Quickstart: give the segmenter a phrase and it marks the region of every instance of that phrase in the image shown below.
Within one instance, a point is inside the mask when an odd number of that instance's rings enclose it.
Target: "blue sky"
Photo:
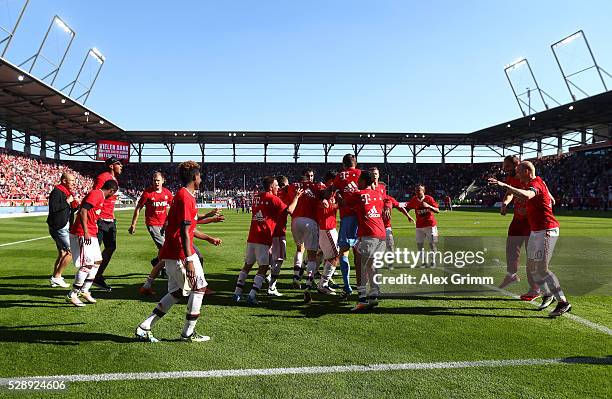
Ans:
[[[108,59],[87,105],[127,130],[278,130],[468,132],[518,117],[520,112],[503,73],[503,66],[521,55],[528,58],[542,87],[562,104],[570,100],[549,46],[558,39],[583,28],[600,64],[612,73],[611,29],[612,1],[427,1],[254,1],[122,1],[32,0],[6,57],[18,64],[34,53],[53,15],[57,13],[78,33],[56,84],[59,88],[72,80],[88,47],[97,46]],[[20,1],[9,0],[13,6]]]

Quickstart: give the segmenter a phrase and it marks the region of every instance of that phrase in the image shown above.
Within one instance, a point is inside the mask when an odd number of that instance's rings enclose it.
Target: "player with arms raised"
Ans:
[[[544,293],[539,310],[543,310],[556,300],[558,301],[556,308],[550,313],[550,317],[556,317],[570,311],[572,307],[565,296],[560,286],[559,281],[555,274],[549,269],[549,265],[559,233],[559,224],[553,214],[552,208],[554,201],[545,182],[537,176],[534,165],[528,161],[522,161],[517,168],[517,174],[524,188],[515,187],[492,178],[488,180],[491,184],[495,184],[510,191],[513,195],[526,200],[527,214],[531,231],[527,248],[528,257],[527,266],[533,274],[535,281],[542,289]]]

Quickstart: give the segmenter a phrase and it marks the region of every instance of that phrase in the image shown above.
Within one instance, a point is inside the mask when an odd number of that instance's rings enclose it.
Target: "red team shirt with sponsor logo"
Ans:
[[[97,221],[105,202],[105,198],[102,190],[94,189],[87,194],[83,200],[81,206],[86,203],[90,204],[93,207],[87,211],[87,228],[90,236],[97,236],[98,230]],[[84,231],[82,226],[80,214],[77,213],[76,219],[70,230],[71,235],[84,236]]]
[[[279,216],[277,220],[276,226],[274,230],[273,237],[285,237],[286,233],[288,214],[287,212],[282,212]],[[288,190],[289,186],[287,186],[282,189],[278,191],[278,196],[284,204],[288,206],[292,202],[293,198],[289,196]]]
[[[101,212],[99,216],[102,219],[115,219],[114,214],[114,209],[118,196],[116,193],[104,201],[104,205]],[[94,184],[94,189],[101,189],[105,182],[109,180],[113,180],[117,182],[117,179],[109,172],[104,172],[96,177]]]
[[[335,194],[332,197],[328,199],[329,204],[329,208],[324,208],[320,202],[317,212],[317,221],[319,225],[319,230],[331,230],[336,228],[337,224],[337,214],[338,206]]]
[[[322,191],[326,188],[324,184],[315,182],[307,182],[303,181],[293,183],[289,186],[288,193],[291,198],[293,198],[297,189],[302,187],[303,192],[299,199],[296,207],[292,215],[292,219],[300,217],[306,217],[316,221],[317,219],[317,212]]]
[[[429,209],[424,207],[423,202],[426,202],[430,205],[437,208],[439,207],[438,203],[434,199],[434,198],[428,195],[425,195],[422,202],[415,196],[407,203],[406,208],[409,209],[414,209],[416,214],[416,227],[419,228],[434,226],[438,225],[437,224],[433,211]]]
[[[145,224],[148,226],[163,226],[167,217],[167,209],[172,202],[173,198],[172,192],[163,186],[161,192],[157,192],[154,187],[149,187],[144,191],[139,200],[138,207],[145,207]]]
[[[183,248],[181,236],[181,231],[184,221],[190,222],[188,233],[192,254],[196,252],[193,245],[194,235],[197,223],[197,210],[195,196],[184,187],[182,187],[177,191],[167,216],[168,223],[166,228],[165,237],[165,241],[159,253],[159,258],[164,259],[181,260],[186,258]]]
[[[286,213],[287,205],[277,196],[269,192],[261,192],[254,196],[253,201],[252,218],[248,236],[247,242],[268,245],[272,245],[273,233],[281,213]]]
[[[351,167],[342,171],[337,174],[333,184],[340,192],[340,194],[345,201],[348,200],[359,191],[357,183],[361,173],[361,170],[356,168]],[[355,215],[354,210],[343,204],[340,208],[340,217],[351,216]]]
[[[559,228],[559,224],[553,214],[552,205],[552,197],[545,182],[540,177],[536,177],[526,184],[526,189],[534,191],[536,195],[527,201],[527,214],[531,230],[532,231],[537,231],[555,228]]]
[[[527,224],[527,205],[525,200],[514,196],[513,199],[514,214],[514,218],[519,219]],[[518,178],[514,176],[507,176],[505,182],[506,183],[516,188],[522,189],[526,188],[522,182]]]
[[[351,207],[358,220],[358,237],[373,237],[381,239],[386,239],[386,232],[382,218],[382,213],[384,206],[385,197],[378,191],[370,189],[366,189],[355,192],[346,203],[347,206]]]

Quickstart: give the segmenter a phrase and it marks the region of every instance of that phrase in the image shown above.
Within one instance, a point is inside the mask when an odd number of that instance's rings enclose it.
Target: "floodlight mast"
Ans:
[[[83,104],[84,106],[90,94],[103,66],[105,62],[105,56],[95,47],[88,50],[83,61],[75,79],[59,91],[63,91],[69,87],[70,87],[68,94],[70,97],[75,87],[79,82],[80,84],[79,79],[82,72],[89,56],[91,56],[97,61],[99,65],[96,72],[95,76],[91,83],[85,92],[75,99],[76,101],[80,100],[84,95],[85,97]]]
[[[518,94],[510,77],[509,72],[520,66],[522,63],[526,64],[537,91],[546,110],[549,110],[549,105],[545,100],[545,96],[556,103],[557,105],[561,105],[560,103],[547,93],[540,87],[538,82],[527,58],[521,57],[510,64],[505,66],[504,72],[523,116],[527,116],[536,111],[531,105],[531,91],[528,87],[526,91],[527,92]],[[527,104],[519,97],[526,93],[529,101]],[[522,103],[527,106],[527,113],[525,113]]]
[[[20,12],[16,22],[11,31],[10,32],[1,27],[1,29],[8,33],[8,36],[0,41],[0,44],[6,42],[5,46],[0,55],[0,57],[4,58],[4,56],[9,47],[22,18],[29,3],[29,0],[25,0],[25,2]]]
[[[602,72],[606,74],[608,77],[612,78],[612,76],[597,63],[590,45],[582,29],[556,42],[551,45],[551,49],[561,73],[567,88],[573,101],[578,100],[571,87],[572,86],[589,98],[589,94],[587,93],[569,79],[570,77],[586,71],[590,69],[595,68],[605,91],[608,91],[607,86],[603,77]],[[576,72],[566,75],[556,51],[556,47],[562,44],[566,44],[573,41],[579,37],[582,37],[584,41],[592,61],[593,65]]]
[[[19,65],[19,68],[32,60],[30,67],[27,72],[31,73],[39,57],[43,58],[56,67],[56,68],[40,79],[43,80],[53,75],[51,82],[52,86],[59,72],[73,41],[76,34],[59,16],[55,15],[52,20],[41,43],[37,53]],[[50,60],[41,54],[50,32],[54,25],[56,25],[70,35],[70,40],[67,45],[59,63],[56,65]]]

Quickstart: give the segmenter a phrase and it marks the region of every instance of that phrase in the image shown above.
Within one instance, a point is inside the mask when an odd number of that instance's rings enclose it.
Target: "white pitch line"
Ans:
[[[607,326],[601,325],[586,319],[569,313],[562,314],[562,317],[566,317],[572,320],[581,324],[609,335],[612,335],[612,329],[608,328]],[[520,296],[515,294],[511,292],[492,285],[486,284],[481,285],[498,292],[506,296],[510,296],[516,299],[520,300]],[[446,273],[452,272],[445,268],[439,268]],[[532,301],[528,303],[536,307],[539,305]]]
[[[190,378],[211,378],[265,376],[319,374],[358,372],[377,372],[386,371],[409,370],[456,369],[464,368],[489,367],[536,366],[554,364],[612,364],[612,360],[608,358],[556,358],[552,359],[517,359],[473,361],[459,361],[443,362],[354,365],[320,366],[281,368],[205,370],[199,371],[180,371],[123,373],[60,375],[25,377],[0,378],[0,386],[8,385],[10,381],[47,380],[59,380],[69,382],[88,382],[171,379]]]
[[[48,234],[47,236],[41,237],[25,240],[13,242],[8,243],[0,244],[0,247],[8,246],[28,242],[44,239],[51,237]]]

